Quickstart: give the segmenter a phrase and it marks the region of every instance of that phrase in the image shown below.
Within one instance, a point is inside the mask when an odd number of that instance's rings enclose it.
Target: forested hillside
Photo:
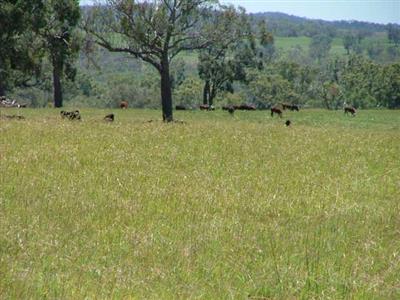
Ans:
[[[277,12],[266,12],[264,13],[259,13],[251,14],[255,21],[266,20],[273,34],[277,36],[309,36],[309,37],[322,32],[335,36],[340,36],[344,34],[348,31],[360,31],[372,35],[379,32],[385,32],[387,29],[387,25],[358,21],[329,21],[310,19],[286,14]]]
[[[249,34],[234,44],[215,46],[206,50],[193,50],[180,53],[171,63],[170,69],[173,105],[180,104],[193,107],[206,103],[220,106],[231,103],[253,103],[262,109],[280,102],[296,103],[306,107],[324,107],[330,109],[341,108],[345,102],[361,108],[384,107],[394,108],[400,106],[400,26],[393,24],[385,25],[354,21],[334,21],[312,20],[279,13],[260,13],[246,15]],[[127,53],[111,52],[99,45],[87,35],[80,24],[78,33],[81,46],[75,64],[74,77],[62,75],[64,105],[72,107],[116,107],[121,100],[129,101],[130,107],[145,108],[160,108],[160,78],[157,71],[149,64]],[[27,84],[15,81],[5,89],[6,95],[35,107],[50,106],[54,102],[51,61],[45,57],[40,64],[41,74],[37,84]],[[91,14],[94,7],[81,7],[81,19]],[[223,57],[213,55],[226,46]],[[99,15],[93,22],[100,24],[105,22]]]

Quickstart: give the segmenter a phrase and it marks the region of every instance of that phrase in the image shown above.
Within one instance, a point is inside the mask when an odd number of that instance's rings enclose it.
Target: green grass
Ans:
[[[303,36],[298,37],[275,37],[275,45],[278,49],[289,50],[291,47],[300,46],[306,51],[308,51],[311,42],[311,38]],[[376,34],[372,36],[364,38],[362,43],[365,50],[368,44],[374,42],[378,42],[386,46],[389,46],[389,42],[386,33],[384,34]],[[337,55],[341,56],[346,54],[346,51],[344,47],[342,38],[334,38],[331,45],[330,55]]]
[[[20,113],[27,118],[23,121],[0,119],[0,294],[2,299],[43,298],[78,299],[82,298],[221,299],[229,298],[240,299],[398,299],[400,295],[400,159],[400,113],[396,111],[359,111],[357,117],[344,116],[341,111],[306,110],[286,113],[283,119],[271,118],[267,112],[237,112],[233,118],[225,112],[176,112],[175,117],[187,123],[162,124],[159,111],[143,110],[116,111],[116,123],[105,124],[101,120],[108,110],[82,110],[83,122],[62,121],[57,110],[1,110],[2,114]],[[294,122],[288,129],[282,123],[288,118]]]

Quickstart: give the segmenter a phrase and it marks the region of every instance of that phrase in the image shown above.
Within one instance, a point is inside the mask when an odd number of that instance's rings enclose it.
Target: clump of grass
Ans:
[[[82,110],[83,122],[62,121],[55,110],[24,110],[25,121],[0,122],[1,141],[0,238],[0,294],[6,298],[128,298],[313,298],[399,298],[399,213],[398,194],[400,178],[398,112],[366,111],[353,118],[347,118],[340,112],[306,111],[286,114],[294,123],[288,129],[280,119],[273,119],[265,112],[237,112],[233,118],[223,112],[183,112],[176,115],[186,124],[167,124],[145,121],[159,119],[160,112],[131,110],[114,112],[117,120],[111,124],[100,121],[108,110]]]

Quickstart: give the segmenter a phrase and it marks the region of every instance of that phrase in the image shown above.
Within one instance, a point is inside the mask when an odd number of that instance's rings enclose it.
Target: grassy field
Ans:
[[[116,122],[108,124],[101,122],[106,110],[82,110],[83,122],[71,122],[59,119],[58,110],[1,110],[1,114],[21,114],[27,118],[23,121],[0,119],[0,299],[42,298],[75,299],[88,298],[189,299],[400,299],[400,111],[359,111],[357,117],[344,116],[341,111],[308,110],[286,113],[283,119],[271,118],[267,112],[237,112],[233,118],[225,112],[176,112],[175,117],[186,123],[162,124],[159,111],[141,110],[115,111]],[[294,125],[286,128],[283,124],[288,117]]]
[[[275,37],[275,46],[279,49],[288,51],[291,47],[300,46],[302,47],[304,51],[308,52],[310,43],[312,39],[304,36],[298,37]],[[375,34],[376,35],[363,39],[362,44],[365,52],[365,50],[368,44],[373,42],[383,44],[386,48],[390,45],[389,41],[386,35]],[[331,55],[335,55],[342,56],[346,54],[346,51],[343,45],[343,38],[334,38],[332,41],[330,52]]]

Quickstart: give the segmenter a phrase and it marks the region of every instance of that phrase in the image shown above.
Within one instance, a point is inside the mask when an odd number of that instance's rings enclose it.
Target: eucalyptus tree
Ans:
[[[244,66],[249,64],[250,61],[254,60],[255,52],[255,43],[248,17],[243,9],[237,10],[232,6],[223,6],[221,10],[213,13],[211,17],[215,26],[214,33],[218,38],[215,42],[210,44],[204,49],[200,51],[199,56],[198,72],[200,77],[204,82],[203,93],[203,104],[213,105],[213,101],[219,91],[224,89],[232,92],[232,84],[234,80],[245,80]]]
[[[100,3],[87,14],[83,26],[88,34],[92,37],[97,44],[112,52],[120,52],[127,53],[150,64],[158,71],[161,78],[161,100],[163,120],[167,122],[173,121],[171,76],[170,75],[170,63],[181,52],[205,48],[216,40],[212,24],[207,21],[211,9],[216,9],[216,1],[208,0],[144,0],[140,1],[128,0],[107,0]]]
[[[267,30],[267,24],[265,20],[261,20],[257,25],[258,25],[258,33],[260,45],[261,46],[258,52],[259,52],[259,56],[261,59],[260,66],[262,67],[263,66],[263,62],[264,60],[268,62],[270,62],[271,61],[273,57],[275,52],[274,39],[273,34]]]
[[[39,0],[25,1],[2,0],[0,6],[0,96],[4,95],[6,91],[17,85],[24,85],[35,75],[40,71],[41,53],[33,32],[42,25],[42,17],[43,1]]]
[[[74,79],[76,71],[74,67],[74,62],[77,56],[80,46],[80,40],[77,28],[80,18],[80,9],[78,0],[44,0],[45,4],[42,11],[44,24],[37,31],[37,35],[41,37],[42,45],[43,49],[47,52],[52,68],[54,103],[55,107],[63,107],[62,80],[64,74],[69,79]]]

